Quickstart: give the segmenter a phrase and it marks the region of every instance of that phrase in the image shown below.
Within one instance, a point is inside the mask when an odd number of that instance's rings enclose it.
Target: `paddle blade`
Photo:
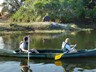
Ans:
[[[62,52],[61,54],[59,54],[55,56],[55,60],[57,60],[61,58],[63,54]]]

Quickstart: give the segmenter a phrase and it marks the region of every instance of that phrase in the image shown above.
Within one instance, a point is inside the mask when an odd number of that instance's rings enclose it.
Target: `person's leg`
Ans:
[[[34,51],[32,52],[39,53],[35,48],[34,48],[30,50]]]
[[[78,51],[74,48],[72,48],[69,53],[74,53]]]

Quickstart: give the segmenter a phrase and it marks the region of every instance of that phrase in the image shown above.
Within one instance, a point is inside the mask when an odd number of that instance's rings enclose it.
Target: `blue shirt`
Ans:
[[[71,51],[71,49],[70,44],[63,42],[62,44],[62,48],[63,52],[67,52]]]

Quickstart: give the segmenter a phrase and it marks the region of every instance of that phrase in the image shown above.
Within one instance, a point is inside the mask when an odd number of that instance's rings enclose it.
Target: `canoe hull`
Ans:
[[[45,59],[50,58],[55,58],[56,54],[58,54],[62,53],[62,50],[37,50],[41,53],[37,54],[35,53],[30,53],[29,56],[31,58],[37,58],[42,59],[47,58]],[[74,58],[87,57],[96,57],[96,50],[94,49],[92,50],[81,50],[76,53],[72,53],[64,54],[61,58],[61,59],[68,58]],[[2,53],[0,49],[0,56],[13,57],[24,58],[28,58],[28,54],[26,53],[13,53],[13,51],[8,52],[7,50],[7,52],[5,51],[3,52],[2,50]]]

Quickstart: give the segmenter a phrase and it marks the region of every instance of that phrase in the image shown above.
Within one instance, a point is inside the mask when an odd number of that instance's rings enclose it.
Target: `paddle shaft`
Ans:
[[[28,67],[29,65],[29,57],[30,59],[29,55],[30,43],[30,38],[28,34]]]
[[[74,49],[76,47],[76,43],[72,48]]]

